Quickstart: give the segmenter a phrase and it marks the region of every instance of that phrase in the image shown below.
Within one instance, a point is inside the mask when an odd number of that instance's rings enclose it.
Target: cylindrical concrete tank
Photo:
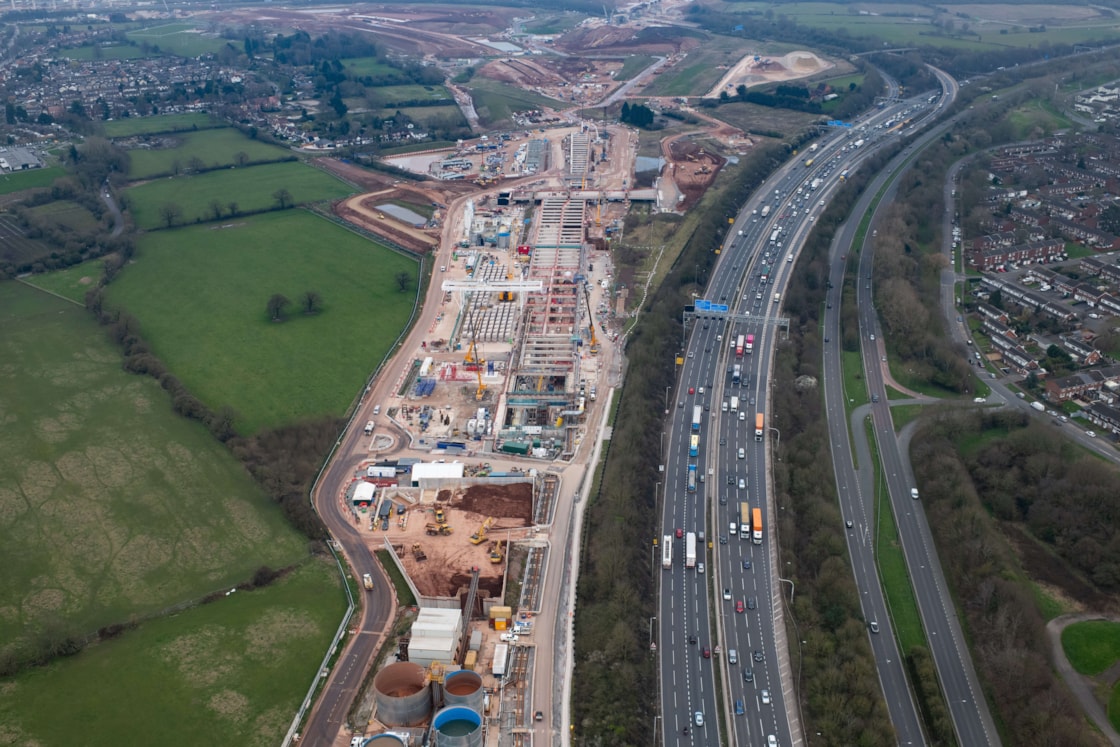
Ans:
[[[479,713],[483,711],[485,694],[481,678],[477,673],[467,670],[460,670],[446,675],[444,685],[444,703],[446,707],[459,706],[470,708]]]
[[[418,725],[426,721],[431,711],[431,697],[425,669],[417,664],[409,662],[397,662],[388,666],[375,677],[374,683],[377,719],[388,726],[411,726]]]
[[[363,747],[407,747],[408,742],[395,734],[380,734],[372,737],[363,743]]]
[[[437,713],[433,721],[433,730],[435,734],[435,747],[481,747],[483,740],[482,719],[478,712],[462,706],[455,706],[442,709]]]

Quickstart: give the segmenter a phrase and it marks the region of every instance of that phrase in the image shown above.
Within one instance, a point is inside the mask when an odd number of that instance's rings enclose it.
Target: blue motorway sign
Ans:
[[[710,312],[727,313],[730,307],[726,304],[718,304],[702,299],[697,299],[695,302],[695,311],[699,312],[701,311]]]

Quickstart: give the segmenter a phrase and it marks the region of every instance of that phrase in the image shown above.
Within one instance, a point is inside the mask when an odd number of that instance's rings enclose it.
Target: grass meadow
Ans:
[[[376,115],[385,119],[392,118],[398,111],[419,125],[426,127],[437,121],[441,121],[461,123],[466,121],[461,111],[457,105],[443,105],[437,106],[401,107],[393,106],[377,110]]]
[[[281,567],[305,557],[304,542],[229,453],[201,425],[173,414],[168,396],[153,379],[123,373],[119,353],[106,339],[103,331],[83,308],[15,282],[0,285],[0,467],[0,651],[23,643],[43,629],[61,625],[78,634],[90,633],[107,624],[125,621],[248,579],[259,565]]]
[[[97,218],[85,207],[76,202],[65,200],[59,200],[31,208],[31,212],[41,218],[48,219],[57,226],[62,227],[72,232],[87,234],[94,232],[99,228],[100,224]]]
[[[274,195],[279,189],[288,189],[294,205],[344,197],[355,191],[350,186],[330,174],[300,162],[284,162],[239,169],[227,169],[200,174],[154,180],[131,188],[127,192],[130,211],[137,225],[144,230],[166,227],[160,211],[168,203],[181,207],[182,216],[176,223],[185,224],[213,220],[213,205],[215,199],[225,218],[230,219],[230,204],[236,204],[238,214],[269,210],[276,206]]]
[[[507,120],[513,112],[544,108],[563,109],[569,104],[529,91],[522,90],[512,85],[477,76],[468,85],[472,96],[475,108],[481,120],[485,123],[493,123]]]
[[[80,654],[0,682],[0,743],[54,745],[79,743],[92,747],[128,744],[269,746],[279,744],[319,665],[346,605],[334,563],[315,558],[264,589],[237,592],[214,602],[144,624],[118,638],[92,646]]]
[[[226,127],[177,134],[173,137],[177,142],[176,147],[156,149],[130,149],[129,177],[135,180],[175,173],[176,162],[180,170],[188,168],[188,160],[198,157],[207,168],[217,168],[237,164],[236,154],[244,153],[250,162],[278,161],[293,156],[290,150],[250,138],[234,128]]]
[[[104,260],[97,258],[60,270],[28,276],[23,282],[34,287],[53,293],[80,304],[84,304],[85,295],[91,289],[95,287],[103,272]]]
[[[217,53],[232,41],[201,33],[200,27],[193,22],[170,22],[126,32],[127,38],[140,44],[147,44],[153,47],[158,47],[160,52],[185,57],[197,57],[204,54]],[[240,43],[234,45],[240,47]]]
[[[61,49],[58,55],[74,60],[86,61],[118,59],[134,59],[148,56],[139,45],[119,44],[108,45],[92,44]]]
[[[417,279],[417,262],[306,211],[287,211],[262,215],[226,224],[164,231],[140,237],[137,258],[108,288],[109,305],[127,310],[139,319],[143,334],[156,353],[196,396],[215,409],[228,404],[238,412],[236,427],[243,434],[320,415],[341,415],[393,343],[410,316]],[[309,289],[322,294],[323,311],[307,317],[293,307],[284,323],[269,322],[266,304],[278,292],[295,301]],[[410,275],[409,291],[400,293],[395,277],[400,271]]]
[[[1120,657],[1120,624],[1110,621],[1101,620],[1074,623],[1066,627],[1062,633],[1062,645],[1071,664],[1080,674],[1091,675],[1100,674],[1113,665]]]
[[[105,136],[112,138],[188,130],[193,128],[204,129],[220,126],[207,113],[195,112],[152,116],[146,117],[132,117],[103,122],[102,126]]]
[[[0,195],[9,194],[28,189],[50,187],[54,180],[66,175],[65,169],[60,166],[53,166],[44,168],[0,174]]]

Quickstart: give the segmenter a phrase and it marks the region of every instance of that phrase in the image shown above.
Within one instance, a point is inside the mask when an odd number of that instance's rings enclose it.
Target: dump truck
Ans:
[[[371,590],[374,588],[373,581],[371,574],[367,573],[363,575],[363,585],[366,590]]]
[[[430,536],[447,536],[451,534],[453,530],[449,525],[444,524],[426,523],[425,528],[426,533]]]

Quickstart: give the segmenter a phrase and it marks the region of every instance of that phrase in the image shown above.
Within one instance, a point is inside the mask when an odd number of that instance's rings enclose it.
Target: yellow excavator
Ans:
[[[503,550],[504,546],[504,540],[499,540],[494,542],[489,555],[489,559],[492,564],[498,564],[502,562],[504,558]]]
[[[488,530],[494,523],[495,519],[492,517],[488,517],[474,534],[470,536],[469,541],[475,545],[479,545],[486,540]]]

